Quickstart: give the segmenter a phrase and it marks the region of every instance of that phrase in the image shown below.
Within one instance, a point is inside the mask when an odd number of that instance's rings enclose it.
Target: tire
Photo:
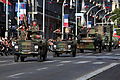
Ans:
[[[24,62],[25,58],[26,57],[21,56],[20,58],[21,62]]]
[[[43,55],[43,61],[46,61],[47,57],[47,54]]]
[[[42,56],[40,55],[37,56],[37,61],[40,62],[42,61]]]
[[[14,62],[18,62],[19,58],[19,56],[18,55],[14,55]]]
[[[111,51],[111,47],[110,46],[106,46],[106,49],[109,53]]]
[[[72,57],[76,57],[76,52],[72,52]]]
[[[82,49],[80,49],[80,53],[84,53],[84,50]]]
[[[47,53],[48,49],[49,48],[45,47],[43,49],[44,54],[43,55],[43,60],[44,62],[47,58]]]

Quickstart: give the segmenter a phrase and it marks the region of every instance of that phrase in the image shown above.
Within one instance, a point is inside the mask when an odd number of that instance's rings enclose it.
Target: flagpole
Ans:
[[[8,34],[8,0],[6,0],[6,28],[5,37],[7,40]]]
[[[66,0],[64,0],[62,7],[62,41],[64,37],[64,5]]]
[[[43,39],[45,39],[45,1],[47,0],[43,0]]]
[[[76,1],[76,37],[77,35],[77,27],[78,29],[77,24],[77,3],[78,5],[77,0]],[[76,39],[77,41],[77,36]]]

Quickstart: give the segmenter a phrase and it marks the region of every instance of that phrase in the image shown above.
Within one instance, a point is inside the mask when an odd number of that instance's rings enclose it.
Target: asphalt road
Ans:
[[[104,52],[96,54],[93,54],[92,52],[80,53],[76,55],[78,56],[74,57],[71,57],[68,53],[68,55],[65,54],[60,57],[56,57],[54,58],[52,57],[52,53],[49,53],[49,55],[47,61],[43,62],[37,62],[37,59],[35,58],[28,58],[24,61],[26,62],[14,62],[13,60],[13,56],[0,56],[0,80],[88,80],[107,80],[105,75],[103,74],[108,74],[112,71],[116,71],[116,74],[112,74],[115,75],[120,75],[119,71],[117,74],[117,70],[118,72],[120,67],[119,65],[120,61],[120,50],[118,49],[111,52]],[[112,80],[114,80],[114,78],[109,79]],[[112,75],[107,75],[110,76]],[[104,76],[105,78],[102,77]],[[99,78],[101,79],[98,79]]]

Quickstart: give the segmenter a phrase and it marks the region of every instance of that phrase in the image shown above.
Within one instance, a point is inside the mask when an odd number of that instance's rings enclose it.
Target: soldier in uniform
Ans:
[[[33,39],[40,37],[36,34],[38,33],[34,33],[35,31],[39,31],[39,24],[38,26],[37,21],[33,21],[31,27],[28,29],[33,32],[31,34],[30,34],[32,39]]]
[[[25,26],[23,25],[22,25],[17,29],[20,33],[20,37],[19,35],[20,40],[26,40],[27,39],[27,35]]]

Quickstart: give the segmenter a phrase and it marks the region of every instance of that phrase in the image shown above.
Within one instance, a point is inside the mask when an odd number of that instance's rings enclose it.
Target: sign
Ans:
[[[69,14],[65,14],[64,17],[64,27],[69,27],[69,23],[68,20]]]
[[[92,26],[92,21],[88,21],[88,25],[87,28],[91,28],[92,27],[91,24]]]

